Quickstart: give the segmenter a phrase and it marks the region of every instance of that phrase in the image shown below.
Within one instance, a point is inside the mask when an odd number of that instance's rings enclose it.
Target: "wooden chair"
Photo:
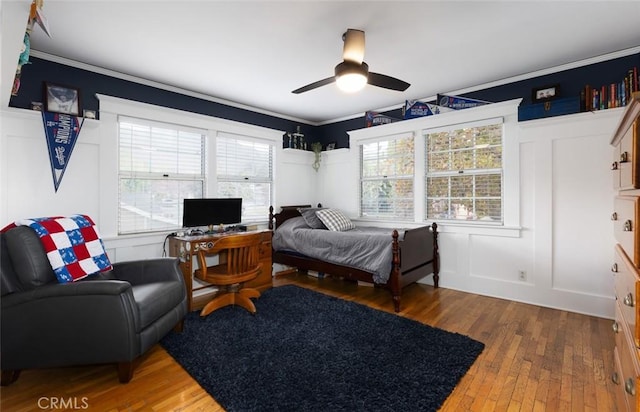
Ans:
[[[259,247],[262,238],[260,233],[250,233],[244,234],[234,233],[234,236],[224,236],[217,240],[209,247],[201,247],[198,251],[199,268],[193,273],[197,278],[209,283],[220,287],[220,292],[209,302],[202,309],[200,316],[205,316],[222,307],[230,305],[239,305],[255,315],[256,309],[250,298],[260,298],[260,293],[257,289],[243,287],[244,283],[256,278],[260,272],[259,259]],[[207,266],[206,255],[219,254],[219,264],[215,266]]]

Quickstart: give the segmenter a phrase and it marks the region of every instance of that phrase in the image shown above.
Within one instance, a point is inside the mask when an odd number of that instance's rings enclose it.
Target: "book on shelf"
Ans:
[[[586,111],[602,110],[606,109],[626,106],[628,102],[631,98],[632,94],[639,91],[638,67],[632,67],[627,72],[619,82],[603,85],[598,88],[597,86],[585,85],[580,94],[581,110]]]

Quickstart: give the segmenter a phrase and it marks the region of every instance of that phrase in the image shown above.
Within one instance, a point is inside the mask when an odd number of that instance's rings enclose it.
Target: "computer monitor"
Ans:
[[[183,227],[195,227],[225,224],[236,224],[241,222],[242,210],[242,198],[202,198],[198,199],[184,199],[183,208]]]

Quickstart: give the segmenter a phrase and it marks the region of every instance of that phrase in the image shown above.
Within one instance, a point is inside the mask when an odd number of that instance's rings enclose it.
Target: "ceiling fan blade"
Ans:
[[[365,47],[365,35],[364,31],[353,29],[348,29],[343,36],[344,45],[343,50],[343,60],[354,62],[359,64],[363,63]]]
[[[326,78],[304,86],[292,91],[292,93],[297,94],[299,94],[319,87],[335,82],[335,78],[333,75],[332,77]]]
[[[379,87],[392,90],[401,91],[405,91],[410,85],[410,84],[399,79],[385,75],[373,72],[369,72],[368,77],[368,84]]]

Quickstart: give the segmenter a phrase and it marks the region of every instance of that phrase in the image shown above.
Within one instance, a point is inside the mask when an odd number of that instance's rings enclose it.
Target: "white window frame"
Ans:
[[[269,184],[269,204],[264,206],[264,210],[268,211],[269,206],[273,205],[274,201],[274,166],[275,146],[273,141],[244,134],[237,134],[225,132],[218,132],[216,136],[214,150],[215,154],[213,159],[212,171],[216,177],[216,197],[223,197],[220,187],[222,183],[255,184]],[[268,146],[269,152],[269,168],[268,175],[257,176],[252,173],[246,174],[241,173],[236,175],[218,175],[217,170],[217,162],[219,158],[218,145],[220,139],[231,139],[264,145]],[[245,214],[247,204],[243,200],[243,208],[242,223],[249,223],[264,221],[266,213],[250,215]]]
[[[118,116],[125,116],[167,123],[188,125],[194,128],[207,130],[207,156],[209,160],[214,158],[215,135],[220,131],[251,136],[269,141],[277,148],[282,142],[283,131],[214,117],[120,98],[101,94],[95,94],[100,102],[100,120],[93,121],[100,124],[100,209],[99,214],[101,236],[113,247],[125,247],[133,245],[133,238],[140,239],[156,244],[161,244],[165,234],[173,231],[161,233],[147,233],[127,235],[118,235],[118,154]],[[207,164],[206,196],[215,196],[216,188],[215,170],[211,164]],[[273,203],[277,205],[277,187],[274,187]],[[282,150],[276,150],[273,163],[277,165],[277,157]],[[268,209],[262,221],[266,223],[268,219]]]
[[[429,177],[450,177],[462,175],[467,176],[477,176],[489,174],[500,174],[500,221],[466,220],[465,223],[472,224],[503,225],[504,219],[504,152],[504,121],[501,116],[500,118],[485,119],[467,123],[422,130],[422,139],[421,143],[425,148],[425,165],[424,169],[425,181],[425,192],[424,196],[425,212],[423,216],[423,221],[432,220],[446,222],[460,222],[463,220],[457,219],[429,219],[426,215],[427,204],[431,198],[427,190],[426,184]],[[486,169],[460,170],[439,171],[429,172],[428,157],[428,135],[436,133],[475,128],[495,125],[499,125],[501,129],[501,163],[499,168]],[[472,195],[471,199],[474,204],[477,199]],[[448,154],[452,155],[455,150],[450,150]],[[449,202],[452,197],[448,196]]]
[[[207,161],[206,151],[207,130],[163,122],[154,121],[126,116],[118,116],[118,151],[121,156],[122,145],[121,124],[131,124],[142,127],[167,129],[179,132],[185,132],[200,135],[200,156],[198,168],[201,173],[183,173],[166,170],[152,171],[142,171],[122,170],[118,162],[118,196],[119,200],[118,211],[118,235],[144,234],[179,229],[182,225],[182,205],[177,201],[166,207],[162,206],[160,202],[151,201],[152,206],[150,211],[143,210],[139,213],[149,212],[151,220],[161,222],[164,218],[160,209],[168,208],[172,217],[165,221],[166,225],[156,228],[144,228],[140,229],[134,228],[123,230],[122,225],[122,196],[120,182],[124,180],[131,180],[163,182],[179,182],[200,184],[202,194],[206,193],[207,181],[206,165]],[[176,224],[171,224],[168,220],[176,220]],[[179,154],[178,149],[175,154]]]
[[[482,225],[472,222],[443,221],[440,230],[446,232],[512,237],[520,237],[520,221],[519,156],[520,158],[519,141],[518,107],[522,99],[514,99],[467,109],[454,111],[367,128],[349,131],[350,147],[356,148],[360,142],[389,135],[413,132],[416,140],[415,153],[414,218],[414,222],[405,226],[417,226],[432,223],[424,220],[425,157],[424,146],[421,142],[423,130],[455,125],[502,117],[504,121],[503,148],[503,225]],[[359,210],[359,199],[352,198],[351,210]],[[359,150],[352,150],[352,162],[358,162]],[[382,225],[389,223],[381,220]],[[372,222],[367,219],[367,224]]]
[[[358,142],[358,151],[360,155],[360,171],[359,194],[359,217],[363,219],[376,220],[374,219],[385,220],[402,221],[413,220],[413,217],[407,219],[400,217],[397,211],[392,215],[372,214],[365,215],[363,204],[363,186],[366,182],[375,181],[382,179],[388,179],[394,181],[409,181],[413,184],[412,191],[415,194],[415,138],[413,133],[407,133],[395,135],[385,136],[378,138]],[[414,168],[410,175],[399,174],[393,175],[380,175],[364,177],[364,146],[370,144],[376,144],[384,142],[398,141],[396,140],[409,139],[413,140],[414,148],[414,152],[412,156],[414,160]],[[415,207],[412,204],[412,210],[413,214]]]

